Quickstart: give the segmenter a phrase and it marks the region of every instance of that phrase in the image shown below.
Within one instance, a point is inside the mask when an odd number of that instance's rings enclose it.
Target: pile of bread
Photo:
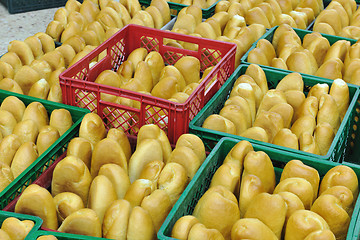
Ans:
[[[57,163],[52,174],[51,193],[46,189],[38,185],[33,184],[26,188],[16,203],[15,212],[38,216],[43,219],[43,227],[63,232],[83,235],[116,239],[153,239],[172,207],[193,177],[205,158],[205,148],[200,138],[191,134],[184,134],[178,140],[173,150],[165,133],[155,125],[146,125],[141,128],[137,137],[136,148],[133,153],[129,140],[123,131],[113,128],[107,132],[102,121],[96,113],[88,113],[84,118],[81,124],[78,137],[71,140],[69,144],[66,157]]]
[[[314,25],[312,30],[317,32],[349,38],[358,40],[360,37],[360,25],[359,16],[360,12],[357,8],[356,0],[338,0],[336,1],[331,1],[327,7],[321,12],[315,20]]]
[[[167,2],[180,3],[178,4],[189,5],[193,5],[198,7],[202,9],[206,9],[211,7],[219,0],[170,0]],[[176,12],[173,13],[176,15]]]
[[[33,102],[26,106],[21,100],[14,96],[9,96],[2,101],[0,108],[0,185],[0,191],[2,191],[58,139],[62,135],[73,125],[71,114],[67,109],[54,109],[50,114],[40,102]]]
[[[277,68],[294,71],[326,78],[333,79],[341,78],[349,83],[360,85],[359,71],[360,61],[360,46],[358,43],[352,44],[346,40],[339,40],[330,45],[328,39],[316,32],[306,34],[302,40],[290,26],[283,24],[278,27],[273,34],[271,42],[266,39],[260,39],[255,48],[248,52],[247,62],[260,64]]]
[[[324,8],[323,1],[319,0],[312,1],[308,0],[287,0],[283,1],[279,0],[269,0],[265,1],[261,0],[244,0],[239,1],[221,1],[215,6],[215,13],[224,11],[234,15],[238,15],[243,16],[246,20],[247,24],[257,23],[269,28],[286,23],[295,28],[306,29]]]
[[[244,74],[239,77],[235,82],[228,98],[219,113],[215,113],[206,118],[201,127],[231,134],[237,135],[257,140],[316,154],[326,155],[330,147],[349,105],[349,89],[347,84],[342,79],[335,79],[330,88],[328,84],[317,84],[311,87],[307,95],[304,94],[304,83],[301,75],[295,72],[287,75],[279,81],[275,89],[268,89],[266,77],[265,73],[262,68],[255,64],[251,64],[247,68]]]
[[[4,219],[1,225],[0,232],[0,239],[3,240],[14,240],[12,239],[20,240],[24,240],[34,226],[34,222],[30,220],[22,220],[22,221],[17,218],[13,217],[9,217],[5,219]]]
[[[177,18],[171,31],[183,34],[212,39],[228,42],[235,43],[237,46],[235,61],[235,66],[240,65],[240,59],[256,40],[264,34],[266,30],[265,26],[258,24],[250,24],[248,27],[243,16],[231,14],[224,12],[219,12],[202,22],[202,9],[196,6],[192,5],[191,6],[183,8],[178,14]],[[173,46],[197,51],[197,44],[184,44],[181,42],[172,41],[165,44]]]
[[[152,0],[150,6],[143,10],[138,0],[124,0],[120,1],[110,0],[84,0],[82,4],[75,0],[68,0],[64,8],[58,9],[54,15],[54,20],[48,24],[46,31],[55,41],[59,41],[65,44],[74,44],[78,46],[87,46],[85,45],[97,46],[122,28],[128,24],[135,24],[149,27],[159,29],[170,21],[170,10],[166,0]]]
[[[0,59],[0,89],[10,91],[56,102],[62,102],[62,94],[59,82],[59,75],[69,67],[88,54],[104,41],[110,37],[125,25],[130,23],[158,28],[160,28],[170,20],[170,10],[166,0],[154,0],[146,10],[142,10],[138,1],[131,0],[120,3],[114,0],[99,1],[85,0],[82,4],[75,0],[69,0],[64,7],[56,11],[54,19],[47,27],[46,33],[40,32],[23,40],[25,41],[15,40],[11,41],[8,46],[8,52],[3,55]],[[63,44],[59,47],[55,48],[54,40],[57,41],[61,40]]]
[[[193,213],[179,218],[173,226],[171,236],[177,239],[242,239],[271,240],[282,239],[286,240],[301,239],[311,240],[318,239],[346,239],[349,223],[358,194],[358,179],[356,174],[350,167],[343,165],[334,166],[326,172],[322,172],[322,181],[316,168],[305,165],[299,160],[291,160],[284,167],[279,181],[276,185],[275,172],[272,161],[264,151],[254,151],[252,145],[246,141],[241,141],[232,148],[212,177],[209,188],[195,203]]]

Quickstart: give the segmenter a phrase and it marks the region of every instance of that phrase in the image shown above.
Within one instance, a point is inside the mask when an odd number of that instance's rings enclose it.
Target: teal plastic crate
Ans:
[[[176,203],[161,227],[157,235],[159,240],[167,240],[171,239],[171,232],[174,225],[179,218],[185,215],[193,214],[192,213],[198,201],[210,186],[212,177],[216,171],[222,164],[229,151],[240,141],[229,138],[222,138],[210,153],[194,177]],[[333,162],[297,155],[293,153],[286,152],[269,147],[261,146],[256,144],[252,144],[255,151],[264,151],[269,156],[273,163],[278,183],[283,167],[289,161],[295,159],[301,160],[304,164],[312,167],[318,170],[321,179],[330,169],[340,164]],[[360,201],[358,197],[353,213],[346,240],[353,240],[352,236],[354,231],[353,227],[357,219],[358,212],[354,210],[359,209]],[[360,180],[360,169],[357,165],[352,165],[353,169]]]
[[[261,39],[265,39],[272,43],[273,36],[275,31],[278,27],[279,26],[275,26],[267,31],[265,34],[256,41],[253,44],[246,53],[242,56],[241,61],[241,63],[250,64],[251,64],[248,60],[248,55],[250,51],[256,47],[257,42]],[[352,46],[356,41],[357,40],[337,36],[320,33],[320,34],[328,40],[330,44],[331,45],[340,40],[345,40],[349,41]],[[306,34],[308,34],[312,33],[312,31],[293,28],[302,41]],[[295,71],[293,71],[275,68],[270,66],[262,65],[259,64],[261,67],[280,70],[286,72],[290,73]],[[312,76],[318,78],[320,78],[316,76],[307,74],[304,74],[304,76]]]
[[[8,212],[4,211],[0,211],[0,227],[1,227],[4,220],[10,217],[14,217],[22,221],[25,220],[30,220],[34,222],[34,226],[33,227],[30,231],[29,233],[24,240],[28,240],[32,239],[32,235],[39,229],[43,222],[41,218],[23,214]]]
[[[46,109],[50,116],[51,112],[56,109],[67,109],[71,114],[73,122],[72,127],[68,130],[52,145],[42,154],[26,169],[16,178],[2,191],[0,193],[0,209],[4,208],[14,199],[21,194],[23,190],[33,182],[37,178],[65,151],[69,142],[78,132],[83,116],[90,112],[89,110],[48,101],[32,97],[1,90],[0,91],[0,103],[8,96],[15,96],[21,100],[26,106],[32,102],[40,102]]]
[[[204,19],[210,18],[215,12],[215,8],[218,2],[222,0],[219,0],[214,3],[214,4],[207,8],[203,8],[202,11],[202,15]],[[172,15],[175,16],[184,8],[190,6],[188,5],[183,4],[167,1],[168,4],[170,9],[171,10],[175,11],[175,14]],[[142,6],[146,6],[144,7],[150,6],[151,0],[139,0],[139,2]]]
[[[11,14],[20,13],[38,10],[45,9],[54,8],[58,7],[65,6],[67,0],[1,0],[0,2],[7,8],[9,13]],[[82,0],[76,0],[82,3],[84,1]]]
[[[104,239],[106,238],[101,238],[88,236],[65,233],[59,232],[44,231],[40,230],[36,232],[35,232],[30,236],[29,240],[37,240],[38,237],[43,236],[50,235],[54,236],[59,240],[99,240]]]
[[[359,108],[360,104],[358,101],[360,92],[359,88],[355,85],[349,84],[350,102],[349,107],[333,141],[327,154],[322,156],[273,144],[242,137],[213,130],[204,128],[202,126],[206,118],[212,114],[218,114],[224,105],[225,101],[227,100],[232,89],[233,85],[238,77],[244,74],[249,65],[245,64],[241,64],[234,72],[226,82],[189,124],[190,133],[193,133],[199,136],[203,141],[207,149],[212,149],[219,140],[223,137],[229,137],[241,140],[245,140],[265,146],[308,157],[337,162],[349,161],[350,162],[359,162],[359,160],[351,157],[353,155],[353,151],[360,151],[351,146],[359,145],[354,142],[359,141],[356,137],[357,135],[359,139],[358,129],[352,126],[356,125],[360,114]],[[274,89],[280,80],[289,73],[273,69],[267,68],[263,68],[267,79],[269,89]],[[331,86],[332,82],[331,80],[323,78],[317,78],[307,75],[308,76],[301,74],[305,85],[304,92],[307,93],[310,87],[319,83],[325,83]]]

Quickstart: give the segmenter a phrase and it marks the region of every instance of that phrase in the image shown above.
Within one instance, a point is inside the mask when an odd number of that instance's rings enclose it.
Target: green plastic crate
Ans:
[[[74,123],[70,129],[68,130],[52,145],[42,154],[26,169],[0,193],[0,209],[2,209],[8,205],[11,201],[21,194],[22,191],[28,186],[66,150],[68,142],[77,134],[82,120],[83,116],[90,112],[89,110],[80,108],[57,103],[44,100],[19,94],[14,93],[2,90],[0,90],[0,102],[2,102],[6,97],[11,96],[15,96],[21,100],[26,106],[32,102],[40,102],[46,109],[50,116],[51,112],[56,109],[60,109],[62,108],[67,110],[71,113],[72,119]]]
[[[65,233],[59,232],[44,231],[40,230],[36,232],[35,232],[30,236],[29,240],[36,240],[38,237],[46,235],[50,235],[54,236],[59,240],[97,240],[104,239],[106,238],[101,238],[88,236]]]
[[[203,9],[202,10],[202,15],[203,19],[206,19],[211,17],[215,12],[215,8],[218,2],[222,0],[219,0],[214,3],[214,4],[207,8]],[[170,9],[176,12],[173,16],[179,15],[177,14],[184,8],[190,6],[178,3],[167,1],[168,4]],[[148,7],[146,6],[150,6],[151,0],[139,0],[139,3],[143,6]]]
[[[20,13],[38,10],[58,7],[65,6],[67,0],[1,0],[0,2],[7,8],[9,13],[11,14]],[[76,0],[82,3],[84,1],[82,0]]]
[[[349,107],[333,141],[327,154],[323,156],[292,149],[273,144],[221,132],[209,129],[203,128],[202,125],[206,118],[212,114],[218,114],[224,105],[225,102],[228,98],[234,83],[238,77],[244,74],[249,65],[245,64],[241,64],[234,72],[226,82],[189,124],[190,133],[193,133],[199,136],[203,141],[207,149],[211,150],[222,137],[230,137],[241,140],[247,140],[252,143],[256,143],[266,147],[270,147],[308,157],[316,157],[317,159],[341,162],[345,160],[351,162],[360,161],[356,159],[351,159],[353,148],[349,147],[355,145],[355,136],[358,136],[358,129],[352,126],[356,124],[360,114],[357,110],[360,105],[358,101],[360,92],[359,88],[355,85],[349,84],[350,102]],[[288,74],[287,72],[280,71],[273,69],[263,68],[267,79],[269,89],[274,89],[280,80]],[[308,75],[306,76],[301,73],[305,85],[304,92],[307,93],[310,87],[318,83],[325,83],[331,86],[332,82],[331,80],[323,78],[316,78]]]
[[[256,41],[253,44],[246,53],[242,56],[241,61],[241,63],[251,64],[248,60],[248,55],[250,51],[256,47],[257,42],[261,39],[265,39],[272,43],[272,38],[273,40],[274,33],[278,26],[275,26],[267,31],[265,34]],[[357,40],[337,36],[320,33],[320,34],[328,40],[330,44],[331,45],[340,40],[345,40],[349,41],[352,46],[356,41]],[[300,38],[302,41],[306,34],[308,34],[312,33],[312,31],[293,28],[294,30]],[[261,67],[280,70],[286,72],[290,73],[295,71],[293,71],[275,68],[270,66],[262,65],[259,64]],[[305,74],[303,75],[306,76],[311,76],[319,78],[319,77],[313,75]]]
[[[0,211],[0,227],[1,227],[4,220],[10,217],[14,217],[22,221],[25,220],[30,220],[34,222],[34,226],[33,227],[25,238],[24,240],[30,240],[32,239],[32,235],[39,229],[43,222],[41,218],[33,216],[23,214],[8,212],[4,211]]]
[[[192,214],[193,211],[198,201],[210,186],[212,177],[216,171],[222,164],[226,156],[235,144],[239,142],[239,140],[228,138],[222,138],[211,152],[183,193],[175,204],[168,216],[165,220],[158,233],[158,239],[162,240],[175,239],[170,237],[172,229],[176,221],[182,216]],[[269,156],[273,163],[276,176],[278,182],[283,166],[289,161],[295,159],[301,160],[304,164],[312,167],[318,170],[321,179],[328,170],[340,164],[319,159],[311,158],[306,157],[268,147],[252,144],[255,151],[264,151]],[[359,208],[360,202],[360,198],[358,198],[354,210],[348,232],[347,240],[350,240],[354,230],[352,227],[356,223],[358,212],[354,211]],[[360,169],[358,166],[352,165],[353,169],[360,180]]]

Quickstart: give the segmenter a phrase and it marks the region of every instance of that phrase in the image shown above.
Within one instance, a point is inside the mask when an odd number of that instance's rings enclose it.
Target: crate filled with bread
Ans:
[[[360,169],[356,166],[350,166],[313,158],[299,157],[293,154],[254,144],[229,138],[222,138],[211,152],[170,213],[158,233],[158,239],[191,239],[196,238],[203,239],[207,238],[218,239],[345,239],[351,239],[357,219],[359,206],[358,191]]]
[[[122,129],[111,128],[107,131],[100,117],[94,113],[88,113],[83,119],[79,131],[79,135],[71,140],[65,153],[60,157],[32,184],[26,188],[20,196],[9,204],[4,210],[19,213],[24,213],[40,217],[43,221],[42,229],[46,230],[79,235],[79,239],[85,236],[112,239],[153,239],[160,228],[165,218],[206,158],[205,146],[198,136],[191,134],[183,134],[173,146],[164,132],[155,124],[145,125],[141,128],[137,137],[126,135]]]
[[[313,76],[331,79],[333,80],[338,78],[342,79],[348,83],[359,85],[359,74],[357,74],[359,63],[359,58],[358,49],[360,45],[354,39],[344,38],[337,36],[330,35],[304,30],[291,28],[288,24],[284,24],[273,28],[266,32],[249,50],[240,60],[244,63],[255,63],[268,68],[276,68],[288,72],[298,72]]]
[[[31,236],[39,229],[43,221],[38,217],[22,214],[15,213],[4,211],[0,211],[0,238],[3,240],[19,239],[20,240],[32,240]]]
[[[190,132],[196,134],[202,138],[208,149],[212,149],[222,137],[230,137],[242,140],[247,140],[253,143],[310,157],[337,162],[349,161],[359,144],[356,136],[358,132],[357,127],[358,122],[359,94],[358,87],[339,79],[333,81],[326,79],[320,79],[303,75],[295,72],[291,73],[263,68],[256,64],[241,65],[230,78],[208,103],[190,123]]]
[[[234,70],[235,44],[227,43],[164,31],[131,24],[126,26],[85,57],[62,73],[60,79],[64,103],[74,106],[83,107],[97,113],[103,120],[108,130],[110,127],[121,128],[128,134],[136,135],[140,127],[147,124],[155,124],[165,131],[173,145],[181,134],[188,132],[189,122],[224,83]],[[179,40],[195,46],[197,50],[182,49],[164,44],[166,40]]]
[[[88,110],[65,105],[42,100],[18,94],[10,93],[6,91],[0,90],[1,133],[0,150],[1,176],[0,206],[2,210],[5,207],[24,190],[25,187],[29,185],[63,153],[69,141],[77,132],[81,121],[84,115],[89,112]]]

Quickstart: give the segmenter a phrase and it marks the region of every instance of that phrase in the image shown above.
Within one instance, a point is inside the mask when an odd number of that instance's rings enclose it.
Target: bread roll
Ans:
[[[87,207],[95,211],[98,217],[101,224],[102,224],[106,209],[117,199],[117,195],[113,185],[112,183],[106,176],[102,175],[99,175],[95,177],[91,183],[89,192],[88,196],[88,200]]]
[[[0,109],[0,131],[3,137],[5,137],[11,134],[12,134],[13,131],[17,123],[16,119],[15,118],[12,113],[5,110]]]
[[[291,131],[299,138],[304,133],[308,133],[311,135],[312,135],[314,131],[316,126],[316,122],[315,118],[310,115],[303,115],[303,116],[298,118],[293,124],[291,127]]]
[[[312,96],[310,96],[305,99],[295,112],[294,118],[294,122],[299,118],[303,116],[308,115],[312,116],[314,119],[317,115],[318,111],[318,105],[319,101],[316,97]]]
[[[268,142],[268,136],[266,132],[263,128],[259,127],[252,127],[250,128],[249,128],[243,132],[242,133],[240,136],[247,138],[248,138],[264,142]]]
[[[326,190],[334,186],[339,186],[337,185],[348,187],[352,192],[354,197],[358,195],[359,190],[358,189],[358,180],[354,170],[347,166],[343,165],[339,165],[332,168],[327,172],[320,183],[319,194],[320,195]]]
[[[17,72],[21,67],[23,65],[21,60],[18,55],[14,52],[8,52],[1,56],[0,60],[3,62],[10,64],[13,68],[14,72]]]
[[[17,54],[21,60],[22,64],[25,65],[30,65],[33,60],[34,60],[34,56],[30,47],[30,46],[23,41],[16,40],[12,40],[8,45],[8,52],[13,52]]]
[[[310,182],[303,178],[299,177],[291,177],[283,180],[276,186],[274,190],[274,194],[276,194],[284,191],[293,193],[298,196],[303,203],[305,208],[305,209],[309,210],[311,208],[313,201],[314,197],[313,188]]]
[[[44,79],[40,79],[32,85],[27,95],[31,96],[32,97],[36,97],[42,99],[47,99],[50,88],[50,86],[48,82]]]
[[[39,132],[38,128],[36,124],[33,120],[29,119],[27,120],[21,121],[18,123],[16,125],[12,133],[18,136],[21,143],[30,142],[36,143],[36,139],[37,139]]]
[[[290,217],[286,226],[285,237],[286,239],[295,240],[299,239],[304,239],[311,233],[320,230],[328,230],[329,226],[325,220],[318,214],[314,212],[307,210],[296,210]]]
[[[244,216],[249,205],[256,195],[265,192],[264,187],[264,185],[259,177],[255,175],[251,174],[248,174],[243,176],[242,175],[239,196],[239,203],[240,215],[241,219]]]
[[[239,141],[230,151],[226,156],[223,163],[231,163],[235,164],[240,167],[240,173],[241,171],[242,173],[244,160],[247,154],[251,151],[253,151],[253,148],[250,142],[243,140],[244,141]]]
[[[323,194],[318,197],[311,208],[311,211],[315,212],[322,216],[328,224],[332,232],[333,232],[337,239],[346,239],[346,237],[350,221],[350,218],[347,212],[341,207],[341,203],[339,199],[332,195],[327,194]]]
[[[253,118],[252,120],[252,115],[249,104],[248,103],[246,99],[240,96],[239,96],[236,95],[229,98],[225,101],[224,107],[227,106],[233,105],[240,109],[242,111],[245,118],[245,120],[246,126],[250,127],[252,124]],[[234,86],[236,86],[235,83]],[[255,101],[257,101],[256,98]],[[261,100],[260,98],[259,100]],[[257,102],[256,103],[257,105]],[[260,102],[259,103],[260,105]]]
[[[0,75],[0,79],[7,78],[9,78],[13,79],[15,74],[13,67],[8,63],[1,61],[0,62],[0,68],[1,66]]]
[[[268,136],[269,142],[272,142],[274,137],[280,129],[284,128],[284,123],[282,118],[280,114],[273,112],[267,111],[263,111],[259,113],[259,114],[256,118],[253,125],[255,127],[261,127],[267,132]]]
[[[295,120],[296,115],[300,107],[305,99],[305,95],[302,91],[294,90],[287,90],[285,93],[286,100],[288,104],[289,104],[293,107],[294,113],[292,120],[293,123]]]
[[[87,206],[88,199],[88,195],[92,179],[89,171],[84,162],[80,159],[76,157],[72,156],[67,156],[62,160],[58,163],[54,169],[52,183],[51,187],[52,195],[55,196],[62,192],[72,192],[76,194],[81,197],[85,206]]]
[[[62,192],[55,196],[53,199],[56,207],[57,213],[58,222],[61,223],[65,220],[64,219],[72,213],[85,207],[83,202],[81,198],[77,195],[73,193],[69,192]]]
[[[328,50],[325,56],[324,61],[325,62],[330,59],[334,58],[338,58],[343,62],[344,62],[347,50],[348,52],[350,47],[350,42],[346,40],[340,40],[338,41],[337,41],[333,44],[331,46]]]
[[[137,206],[133,208],[129,218],[127,233],[127,239],[129,240],[144,239],[154,239],[156,234],[152,221],[151,217],[147,210],[146,210],[139,206]]]
[[[50,147],[60,138],[59,131],[55,128],[49,125],[40,128],[36,143],[39,155],[40,155],[43,153]]]
[[[0,162],[2,162],[10,166],[17,151],[22,144],[21,140],[20,140],[19,136],[18,136],[14,134],[11,134],[7,136],[3,138],[3,139],[0,143]]]
[[[131,207],[129,202],[123,199],[118,199],[112,203],[106,211],[105,214],[102,229],[103,233],[103,237],[115,239],[121,239],[125,240],[126,238],[126,234],[128,225],[128,221],[130,216],[131,211]]]
[[[144,166],[144,167],[141,173],[140,174],[139,179],[147,179],[151,181],[157,186],[158,180],[161,172],[164,166],[165,165],[163,161],[157,160],[150,162]]]
[[[94,210],[87,208],[83,208],[69,215],[63,222],[58,229],[58,231],[66,233],[78,234],[81,235],[97,237],[101,237],[102,233],[101,224],[97,215]]]
[[[158,181],[158,187],[159,189],[163,189],[170,197],[172,204],[176,204],[175,203],[185,189],[188,183],[188,179],[186,171],[186,169],[179,164],[174,162],[170,163],[167,163],[164,167],[160,174]]]
[[[56,213],[56,207],[54,203],[51,195],[46,189],[39,186],[40,185],[32,184],[26,188],[20,196],[15,206],[15,212],[20,213],[27,214],[40,217],[43,221],[43,227],[55,230],[57,229],[58,225]]]
[[[319,110],[317,116],[317,123],[319,124],[324,122],[328,122],[332,127],[333,128],[335,133],[336,133],[338,128],[339,128],[341,122],[340,117],[339,110],[336,103],[335,99],[330,95],[328,94],[323,94],[319,101]]]
[[[91,164],[92,148],[90,141],[84,138],[80,137],[76,137],[76,138],[71,139],[68,145],[67,154],[67,156],[72,156],[76,157],[80,159],[84,162],[88,169],[90,169]]]
[[[37,102],[31,102],[26,108],[24,112],[22,120],[32,119],[37,125],[39,130],[44,126],[48,125],[49,123],[49,117],[46,109],[45,108],[41,103]]]
[[[220,185],[226,188],[237,196],[239,196],[240,184],[240,167],[235,164],[231,163],[224,163],[217,169],[213,176],[211,181],[210,188],[214,186]]]
[[[336,239],[335,236],[331,230],[327,229],[323,230],[321,230],[315,231],[309,234],[304,240],[334,240]]]
[[[329,94],[332,96],[335,101],[338,108],[341,119],[343,119],[349,105],[349,89],[345,81],[341,79],[335,79],[332,85],[331,86]]]
[[[23,91],[18,83],[12,79],[8,78],[3,78],[5,79],[0,80],[0,89],[21,94],[24,94]]]
[[[245,218],[238,220],[233,226],[231,232],[231,239],[235,240],[244,239],[249,239],[258,240],[265,239],[274,240],[278,239],[271,229],[261,221],[259,219],[253,218]]]
[[[82,137],[90,141],[94,147],[96,143],[103,139],[106,135],[106,132],[104,124],[99,116],[95,113],[89,113],[84,116],[84,117],[81,123],[79,131],[79,137]]]
[[[13,173],[12,172],[10,166],[5,163],[4,163],[0,161],[0,191],[3,191],[14,179]]]
[[[285,220],[287,208],[284,200],[281,196],[276,194],[272,195],[268,193],[261,193],[256,195],[253,200],[249,205],[243,218],[256,218],[260,220],[271,229],[272,232],[279,238],[281,237],[281,233]]]
[[[290,71],[295,71],[307,74],[314,75],[318,69],[316,60],[315,58],[309,50],[305,49],[304,50],[295,52],[290,55],[286,61],[288,67]]]
[[[60,136],[61,136],[71,127],[73,123],[71,115],[69,111],[65,109],[56,109],[51,113],[50,118],[49,125],[55,128],[59,131]]]
[[[34,226],[34,222],[30,220],[24,220],[22,221],[14,217],[8,217],[2,222],[1,229],[6,232],[11,239],[18,240],[24,240]]]
[[[341,206],[349,215],[350,217],[352,214],[353,206],[355,202],[354,203],[354,198],[350,189],[344,186],[334,186],[330,188],[329,188],[323,192],[322,193],[321,195],[329,194],[334,196],[338,198],[340,200],[340,204]]]
[[[204,239],[210,239],[223,240],[225,239],[219,230],[212,228],[208,228],[203,224],[201,223],[197,223],[193,225],[189,232],[188,237],[189,240]]]
[[[112,183],[118,199],[122,199],[124,196],[130,185],[130,181],[128,176],[124,169],[120,167],[120,166],[116,164],[111,163],[109,164],[105,164],[100,167],[98,175],[103,175],[107,177],[111,182]]]
[[[140,206],[144,198],[145,197],[151,194],[156,188],[156,187],[153,182],[147,179],[137,179],[130,185],[124,196],[125,200],[129,201],[130,204],[132,208],[136,206]]]
[[[252,123],[255,119],[256,111],[256,107],[255,94],[253,89],[250,84],[246,83],[241,83],[237,85],[236,86],[236,87],[232,89],[231,94],[230,92],[230,97],[234,96],[238,96],[243,97],[248,103],[250,108]]]
[[[311,52],[314,56],[317,62],[319,68],[322,64],[323,64],[325,56],[327,52],[330,47],[330,43],[327,39],[317,32],[312,32],[314,33],[306,34],[304,37],[303,42],[303,46]]]
[[[127,159],[127,162],[129,162],[129,160],[132,154],[130,143],[128,138],[122,129],[110,128],[107,134],[107,138],[109,138],[113,139],[118,142],[122,149]]]
[[[122,167],[125,171],[126,172],[128,171],[127,160],[124,152],[119,144],[114,140],[109,138],[105,138],[97,143],[94,147],[91,160],[91,175],[94,177],[98,175],[98,172],[101,166],[108,163],[114,163]]]
[[[53,235],[41,235],[43,236],[39,236],[36,240],[59,240]]]
[[[219,230],[226,239],[230,238],[231,233],[231,229],[234,223],[240,218],[240,214],[236,198],[230,191],[225,188],[221,186],[217,186],[211,188],[207,190],[197,203],[193,212],[193,215],[202,223],[208,228],[213,228]],[[216,203],[217,208],[211,207]]]
[[[318,190],[319,189],[320,177],[318,172],[315,168],[308,166],[304,164],[299,160],[290,160],[285,166],[281,175],[280,182],[288,178],[294,177],[298,177],[306,179],[312,186],[314,195],[313,201],[317,198]]]
[[[286,99],[284,94],[283,91],[274,89],[271,89],[265,94],[263,98],[257,111],[257,117],[263,111],[268,111],[273,107],[278,104],[282,103],[286,103]]]
[[[319,147],[318,146],[313,135],[310,134],[312,133],[307,132],[303,132],[299,137],[299,142],[300,150],[303,151],[310,153],[319,155],[320,153]]]
[[[299,197],[293,193],[284,191],[285,192],[279,192],[278,195],[280,195],[284,200],[287,206],[287,210],[285,222],[284,227],[285,230],[286,226],[286,225],[289,218],[295,211],[300,210],[304,210],[305,208],[303,203]],[[283,233],[284,235],[284,232]]]
[[[328,152],[335,136],[334,130],[333,129],[329,123],[325,122],[324,122],[317,125],[314,132],[314,137],[315,141],[319,148],[320,154],[322,155],[326,155]]]
[[[9,237],[8,233],[1,229],[0,230],[0,235],[1,239],[6,240],[11,240],[10,235]]]
[[[313,96],[317,98],[319,101],[321,97],[324,94],[328,94],[329,90],[329,85],[324,83],[325,84],[321,84],[319,83],[311,87],[311,89],[309,91],[308,96]]]
[[[150,215],[156,232],[158,232],[165,219],[169,213],[172,207],[172,202],[171,204],[170,198],[164,190],[163,190],[158,189],[154,191],[149,195],[144,197],[143,201],[141,203],[141,207],[146,210],[147,210]]]
[[[204,120],[202,127],[205,128],[213,130],[235,135],[236,133],[236,127],[232,121],[218,114],[212,114]]]
[[[24,112],[26,107],[24,103],[21,100],[14,96],[8,96],[2,101],[0,109],[5,110],[11,113],[15,118],[17,122],[20,122],[22,120]]]
[[[278,131],[278,132],[274,137],[272,143],[277,145],[294,149],[298,150],[299,148],[298,138],[290,129],[284,128]]]
[[[299,73],[294,72],[287,75],[283,78],[281,80],[276,87],[276,89],[281,91],[285,92],[289,90],[296,90],[303,91],[304,83],[302,77]]]
[[[157,139],[161,144],[161,146],[163,151],[164,161],[166,163],[168,158],[170,155],[172,150],[170,144],[170,143],[165,132],[156,125],[154,124],[148,124],[141,127],[139,132],[138,133],[137,147],[140,145],[143,140],[148,139]]]
[[[14,156],[11,165],[11,170],[13,174],[14,178],[18,177],[21,173],[31,165],[39,156],[38,150],[36,146],[33,142],[26,142],[19,147]]]
[[[172,228],[171,237],[182,240],[187,239],[188,239],[188,236],[191,229],[195,224],[199,223],[199,220],[193,216],[191,215],[185,215],[177,220]]]
[[[177,145],[175,149],[172,152],[168,161],[169,163],[174,162],[178,163],[183,166],[186,171],[187,175],[191,181],[192,177],[193,178],[203,161],[201,161],[194,151],[190,148],[185,146],[179,146]]]

